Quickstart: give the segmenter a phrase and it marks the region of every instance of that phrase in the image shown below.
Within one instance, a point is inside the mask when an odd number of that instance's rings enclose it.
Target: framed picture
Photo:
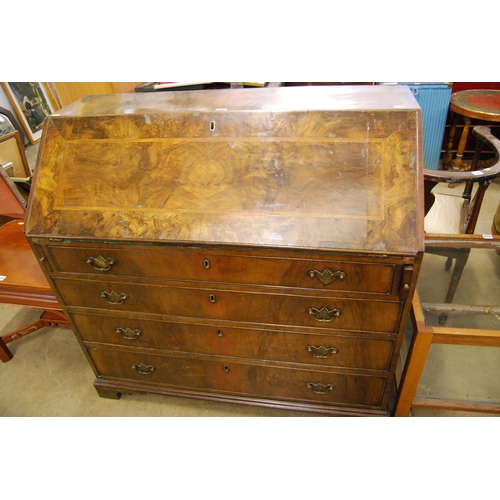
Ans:
[[[41,136],[44,119],[51,114],[59,109],[56,101],[48,84],[40,82],[2,82],[2,86],[31,144],[34,144],[40,140]]]

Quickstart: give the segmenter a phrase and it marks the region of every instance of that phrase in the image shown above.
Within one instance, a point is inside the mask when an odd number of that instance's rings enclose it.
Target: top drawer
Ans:
[[[257,255],[224,252],[211,249],[169,246],[155,247],[118,248],[104,245],[94,247],[50,245],[47,247],[54,270],[61,273],[79,273],[112,276],[156,278],[172,280],[259,285],[382,294],[390,294],[392,289],[399,266],[393,263],[371,263],[334,256],[329,260],[311,259],[302,257],[295,258],[282,254],[266,254],[262,252]]]

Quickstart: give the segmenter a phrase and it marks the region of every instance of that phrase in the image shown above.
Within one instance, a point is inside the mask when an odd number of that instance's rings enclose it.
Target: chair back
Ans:
[[[460,234],[470,234],[474,233],[485,192],[492,180],[500,176],[500,140],[492,135],[488,127],[478,126],[473,128],[473,133],[477,140],[470,170],[465,172],[445,171],[440,171],[424,169],[425,212],[426,216],[434,204],[435,196],[431,191],[438,183],[459,184],[465,185],[461,198],[460,210],[461,224]],[[483,168],[478,167],[480,156],[485,145],[494,153],[494,160]],[[473,196],[474,185],[477,187]]]
[[[1,215],[13,218],[24,219],[26,210],[27,203],[14,183],[1,166],[0,169],[0,215]]]

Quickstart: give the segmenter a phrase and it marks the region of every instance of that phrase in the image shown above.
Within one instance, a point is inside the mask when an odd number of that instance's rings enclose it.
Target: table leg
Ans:
[[[463,164],[463,154],[465,149],[469,131],[471,121],[469,117],[464,117],[464,126],[461,137],[458,147],[456,157],[454,161],[453,170],[458,171],[462,170],[467,166]]]
[[[455,136],[456,132],[456,128],[458,119],[458,115],[453,112],[453,116],[449,134],[446,153],[445,153],[442,164],[443,169],[447,169],[451,166],[452,154],[452,150]]]
[[[11,352],[4,341],[3,341],[1,337],[0,338],[0,359],[2,362],[6,362],[10,360],[13,356]]]

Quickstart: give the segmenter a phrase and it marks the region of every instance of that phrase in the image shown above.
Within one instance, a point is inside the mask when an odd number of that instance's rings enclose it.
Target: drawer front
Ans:
[[[110,378],[125,380],[133,380],[140,383],[198,390],[215,391],[264,398],[277,398],[319,402],[329,405],[354,405],[372,407],[380,406],[386,382],[386,377],[355,375],[309,370],[300,370],[284,367],[257,365],[242,362],[222,361],[212,358],[147,354],[92,346],[87,349],[100,376]]]
[[[400,303],[390,302],[291,295],[283,295],[197,288],[167,287],[156,285],[143,285],[121,282],[100,282],[54,278],[54,281],[66,305],[108,309],[118,313],[122,311],[151,313],[186,317],[230,320],[266,324],[314,327],[329,329],[334,329],[396,333],[399,323]]]
[[[396,269],[396,264],[376,264],[335,260],[322,260],[242,255],[228,255],[200,249],[171,247],[167,246],[155,250],[144,248],[140,250],[112,249],[101,247],[92,248],[49,246],[48,249],[58,272],[157,278],[176,280],[203,281],[218,283],[229,283],[308,288],[326,290],[386,294],[390,294]]]
[[[325,335],[313,335],[253,329],[242,329],[183,323],[176,323],[139,319],[72,313],[71,318],[84,341],[106,343],[132,347],[142,347],[194,353],[309,364],[321,366],[331,366],[377,370],[388,370],[395,342],[391,340]]]

